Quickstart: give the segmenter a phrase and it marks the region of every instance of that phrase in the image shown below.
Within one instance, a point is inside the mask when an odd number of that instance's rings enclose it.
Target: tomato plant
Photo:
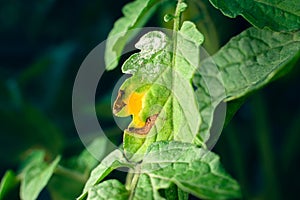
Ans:
[[[262,1],[245,0],[241,1],[232,0],[224,1],[212,0],[208,2],[192,0],[164,1],[156,0],[136,0],[124,6],[123,11],[124,16],[117,20],[108,37],[104,57],[107,71],[116,69],[119,65],[124,47],[139,33],[134,29],[143,27],[160,8],[166,13],[159,19],[173,29],[161,29],[150,31],[139,37],[135,44],[137,52],[130,55],[121,67],[122,73],[130,75],[121,85],[112,108],[113,114],[119,117],[131,116],[132,120],[123,133],[123,147],[109,153],[100,163],[86,150],[74,159],[65,160],[58,156],[50,162],[45,161],[45,153],[41,151],[34,151],[26,159],[18,174],[8,170],[1,181],[0,192],[1,200],[20,184],[20,198],[26,200],[37,199],[39,194],[48,183],[53,174],[57,174],[48,185],[50,192],[57,199],[67,199],[78,195],[77,200],[118,199],[186,199],[192,198],[207,199],[241,199],[244,195],[238,182],[226,172],[218,155],[211,150],[219,136],[214,131],[219,106],[227,104],[226,116],[221,123],[227,125],[233,116],[248,97],[254,92],[289,72],[299,59],[300,45],[300,4],[297,0],[287,1],[266,0]],[[198,16],[200,11],[206,13],[202,5],[210,3],[224,15],[233,18],[241,16],[252,25],[233,37],[223,46],[219,48],[210,22],[197,26],[194,16]],[[63,194],[66,192],[54,185],[62,185],[69,180],[61,178],[66,174],[79,183],[74,184],[74,190],[78,191],[82,189],[81,194]],[[103,157],[105,150],[98,148],[104,145],[106,139],[100,138],[91,143],[91,148],[101,154],[99,157]],[[126,182],[114,178],[108,178],[113,171],[121,168],[126,170]],[[203,56],[204,46],[213,56]],[[75,171],[70,170],[65,166],[77,166]]]

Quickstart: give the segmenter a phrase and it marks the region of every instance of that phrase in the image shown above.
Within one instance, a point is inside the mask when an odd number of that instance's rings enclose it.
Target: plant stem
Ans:
[[[137,171],[139,172],[136,172],[133,176],[131,180],[130,189],[130,195],[129,200],[132,200],[134,196],[135,189],[140,175],[140,170]]]
[[[181,15],[182,11],[180,9],[180,4],[184,2],[184,0],[178,0],[175,12],[175,13],[174,17],[175,15],[173,27],[173,31],[179,31],[180,25]]]
[[[71,178],[72,179],[82,183],[85,184],[86,180],[86,178],[79,173],[63,167],[59,165],[58,164],[57,168],[56,168],[54,173],[60,175]]]
[[[183,0],[178,0],[177,5],[175,11],[174,17],[173,30],[173,50],[172,63],[172,67],[176,66],[175,65],[176,56],[177,46],[177,32],[178,32],[180,27],[181,15],[182,11],[180,10],[181,4],[185,1]]]
[[[131,184],[134,176],[134,172],[130,169],[130,170],[127,174],[126,179],[125,186],[127,190],[131,190]]]

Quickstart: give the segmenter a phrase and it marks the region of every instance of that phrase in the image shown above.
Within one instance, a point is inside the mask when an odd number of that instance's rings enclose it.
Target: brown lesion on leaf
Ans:
[[[113,108],[113,112],[116,116],[116,114],[121,114],[119,113],[126,105],[126,110],[122,111],[122,115],[131,115],[133,116],[133,120],[131,124],[133,126],[126,129],[127,132],[134,133],[142,135],[146,135],[151,129],[155,123],[156,120],[159,114],[155,114],[147,118],[144,122],[141,118],[139,114],[143,107],[143,102],[142,100],[145,94],[145,92],[138,92],[134,91],[129,95],[131,96],[125,98],[125,91],[123,90],[119,90],[118,95],[114,103]]]
[[[121,111],[124,106],[126,106],[126,103],[124,103],[123,98],[125,93],[124,90],[119,90],[118,93],[116,100],[114,103],[113,108],[113,113],[116,114]]]
[[[153,115],[147,118],[146,121],[145,125],[142,127],[141,128],[129,127],[126,131],[133,133],[140,134],[140,135],[144,135],[148,134],[148,133],[151,129],[155,123],[156,120],[158,116],[158,114],[154,114],[156,115]]]

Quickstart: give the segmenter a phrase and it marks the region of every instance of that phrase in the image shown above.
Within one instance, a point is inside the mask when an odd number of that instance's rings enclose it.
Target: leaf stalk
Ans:
[[[175,65],[176,58],[177,44],[177,33],[179,30],[180,29],[181,15],[184,10],[183,6],[184,2],[184,0],[178,0],[176,7],[174,16],[173,29],[173,50],[172,63],[172,67],[176,66]]]

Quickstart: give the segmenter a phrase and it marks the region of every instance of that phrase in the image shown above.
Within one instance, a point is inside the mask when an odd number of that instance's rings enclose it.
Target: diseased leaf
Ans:
[[[97,184],[111,172],[115,169],[121,167],[133,167],[132,163],[128,163],[123,154],[120,150],[115,150],[106,157],[103,160],[96,168],[92,171],[90,176],[84,187],[82,194],[76,199],[80,200],[84,198],[87,194],[88,191]]]
[[[194,24],[190,22],[185,22],[178,34],[176,53],[172,52],[172,41],[163,33],[159,31],[150,32],[141,37],[136,46],[141,52],[132,55],[123,65],[122,72],[134,75],[127,79],[120,88],[119,93],[114,105],[114,114],[121,117],[132,115],[133,119],[129,126],[124,132],[124,147],[126,154],[129,158],[135,156],[132,160],[140,160],[143,155],[150,144],[156,141],[165,140],[174,140],[186,142],[194,142],[195,137],[198,132],[201,121],[200,112],[195,112],[198,108],[194,95],[194,91],[191,82],[191,78],[196,69],[199,62],[199,47],[203,41],[203,36],[197,30]],[[176,64],[172,67],[174,58]]]
[[[200,127],[200,136],[205,139],[209,139],[204,137],[210,131],[213,120],[214,112],[218,104],[223,101],[229,101],[240,98],[264,86],[276,77],[276,74],[281,73],[290,61],[299,54],[300,48],[300,32],[289,33],[275,32],[250,28],[233,38],[212,57],[201,62],[201,66],[193,78],[193,84],[197,87],[196,94],[203,122]],[[221,91],[225,89],[226,93]]]
[[[108,180],[101,183],[93,187],[88,191],[88,195],[87,200],[105,200],[109,199],[118,200],[127,200],[129,197],[129,193],[126,189],[124,185],[117,180],[113,180],[115,179],[111,180]]]
[[[217,8],[221,10],[223,14],[229,17],[236,17],[237,15],[241,15],[253,25],[259,28],[269,27],[271,29],[275,31],[291,31],[300,29],[300,0],[225,0],[210,0],[211,3]]]
[[[167,188],[173,183],[183,190],[203,199],[227,199],[238,198],[241,196],[240,189],[237,182],[230,177],[223,169],[219,161],[219,157],[213,153],[199,148],[192,144],[173,141],[163,141],[155,143],[150,146],[145,156],[141,165],[141,174],[135,192],[136,199],[151,199],[162,199],[158,192],[159,189]]]
[[[39,194],[46,185],[51,177],[60,159],[60,157],[58,157],[50,164],[49,165],[39,158],[41,158],[42,157],[38,156],[37,155],[37,159],[33,159],[32,162],[27,164],[27,165],[22,172],[23,179],[21,183],[20,194],[21,199],[26,200],[33,200],[37,198]]]
[[[117,66],[122,52],[126,44],[131,37],[133,37],[136,32],[129,30],[136,28],[141,27],[145,24],[152,14],[161,0],[136,0],[130,3],[123,7],[122,11],[125,16],[116,21],[113,28],[109,34],[107,41],[105,53],[105,61],[107,70],[112,70]]]
[[[11,194],[17,187],[19,185],[19,181],[13,171],[10,170],[6,172],[3,177],[0,184],[0,200],[7,199],[8,199],[7,195]]]

